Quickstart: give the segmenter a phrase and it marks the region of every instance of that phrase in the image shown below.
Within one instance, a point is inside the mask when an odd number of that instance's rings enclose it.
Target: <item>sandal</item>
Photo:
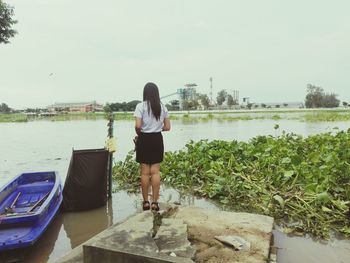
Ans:
[[[151,206],[152,211],[159,211],[160,210],[158,202],[153,202],[152,201]]]
[[[150,210],[150,205],[149,201],[143,201],[143,211]]]

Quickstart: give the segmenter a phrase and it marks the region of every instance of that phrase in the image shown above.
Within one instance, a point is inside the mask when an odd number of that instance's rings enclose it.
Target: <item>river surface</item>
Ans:
[[[23,172],[53,170],[58,171],[64,182],[71,157],[72,149],[82,149],[103,148],[107,135],[107,124],[106,120],[56,121],[33,121],[25,123],[0,123],[0,186],[16,175]],[[106,207],[84,212],[74,213],[62,213],[58,215],[45,233],[31,249],[23,252],[22,257],[23,262],[53,262],[58,258],[80,244],[113,224],[124,220],[134,213],[140,211],[141,195],[129,194],[121,191],[114,194]],[[176,120],[172,122],[172,132],[164,133],[165,147],[167,151],[180,150],[190,140],[210,139],[237,140],[247,141],[251,138],[258,135],[279,135],[283,130],[305,136],[325,132],[333,132],[335,127],[345,130],[350,128],[350,122],[323,122],[311,123],[294,120],[280,120],[222,121],[212,120],[204,122]],[[289,236],[274,229],[274,245],[277,249],[277,259],[279,263],[341,263],[350,262],[350,240],[333,239],[328,242],[314,241],[310,238]],[[132,121],[116,121],[114,127],[114,134],[117,139],[117,152],[114,156],[115,160],[123,160],[128,151],[134,148],[132,140],[134,134]],[[162,187],[160,202],[180,202],[184,205],[192,205],[214,209],[221,209],[208,200],[191,196],[182,196],[174,189]],[[279,129],[274,129],[275,124],[279,124]],[[0,263],[5,258],[0,255]]]

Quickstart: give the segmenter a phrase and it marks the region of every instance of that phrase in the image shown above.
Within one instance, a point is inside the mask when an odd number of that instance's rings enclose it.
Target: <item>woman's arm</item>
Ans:
[[[135,119],[135,131],[138,136],[141,132],[142,120],[142,119],[137,117]]]
[[[169,118],[165,118],[163,124],[163,129],[161,130],[165,131],[169,131],[171,129],[171,125],[170,120]]]

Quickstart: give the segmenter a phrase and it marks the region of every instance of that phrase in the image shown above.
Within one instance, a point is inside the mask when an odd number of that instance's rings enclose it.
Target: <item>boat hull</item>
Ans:
[[[9,183],[0,189],[0,251],[26,247],[32,245],[42,235],[54,218],[58,211],[62,201],[62,185],[57,172],[52,171],[48,172],[24,173],[17,176]]]

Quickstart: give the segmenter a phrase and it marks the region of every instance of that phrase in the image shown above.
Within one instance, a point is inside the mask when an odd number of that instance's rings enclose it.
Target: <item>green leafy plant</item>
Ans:
[[[298,135],[282,132],[280,136],[258,136],[247,142],[213,140],[215,141],[202,140],[197,142],[191,141],[182,150],[166,153],[164,161],[161,166],[162,178],[165,183],[179,190],[190,191],[196,195],[216,200],[229,210],[253,212],[272,216],[289,231],[308,233],[324,238],[329,236],[330,231],[335,231],[350,236],[349,220],[346,215],[350,204],[350,130],[334,133],[327,133],[315,135],[304,138]],[[117,163],[114,170],[119,187],[130,189],[139,185],[138,165],[129,153],[124,162]]]

